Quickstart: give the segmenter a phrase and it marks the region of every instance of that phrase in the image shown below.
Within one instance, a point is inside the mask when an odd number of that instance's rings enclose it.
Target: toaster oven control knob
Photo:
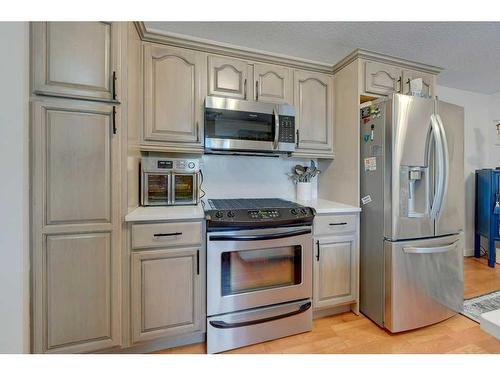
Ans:
[[[188,164],[188,168],[191,169],[193,169],[195,167],[195,163],[193,162],[189,162]]]
[[[223,213],[222,211],[218,211],[215,213],[215,217],[220,219],[221,218],[223,217]]]
[[[293,215],[297,215],[298,213],[298,211],[294,208],[292,209],[291,210],[291,214]]]

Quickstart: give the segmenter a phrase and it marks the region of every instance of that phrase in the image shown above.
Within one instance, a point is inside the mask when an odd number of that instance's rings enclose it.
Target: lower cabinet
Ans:
[[[132,343],[161,338],[166,338],[205,330],[204,285],[205,274],[204,269],[205,255],[202,247],[187,247],[185,248],[176,248],[133,252],[131,256],[131,321]]]
[[[358,229],[359,225],[359,215],[355,212],[345,214],[319,215],[314,220],[313,285],[313,306],[316,310],[347,305],[351,305],[351,309],[358,314],[359,283],[358,279],[359,261]]]

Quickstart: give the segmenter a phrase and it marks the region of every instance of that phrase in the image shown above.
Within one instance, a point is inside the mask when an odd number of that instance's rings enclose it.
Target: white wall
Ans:
[[[492,121],[490,111],[490,106],[491,96],[489,95],[460,90],[441,86],[437,86],[438,99],[464,107],[464,113],[465,117],[464,126],[464,164],[466,205],[465,212],[465,255],[473,255],[474,214],[475,200],[475,170],[490,166],[490,154],[493,147],[493,142],[491,136]]]
[[[496,124],[500,123],[500,92],[490,96],[490,118],[492,122],[490,124],[490,133],[491,135],[489,139],[494,140],[490,143],[489,156],[489,163],[488,167],[494,168],[496,167],[500,167],[500,137],[495,126]]]
[[[310,159],[276,158],[272,157],[217,155],[204,155],[202,159],[202,170],[204,174],[204,182],[202,187],[206,193],[206,198],[263,198],[276,197],[286,199],[295,199],[295,186],[286,174],[291,172],[293,167],[297,164],[309,165]],[[313,198],[317,197],[317,177],[313,184]]]
[[[28,74],[28,23],[14,23],[0,22],[0,80],[1,84],[0,97],[1,108],[0,113],[0,170],[1,176],[0,193],[0,353],[16,353],[29,352],[29,269],[28,192]]]

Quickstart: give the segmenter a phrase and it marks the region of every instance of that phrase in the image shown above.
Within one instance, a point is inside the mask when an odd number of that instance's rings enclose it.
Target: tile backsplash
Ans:
[[[295,199],[295,186],[287,175],[296,164],[309,165],[311,159],[304,159],[232,155],[208,155],[203,155],[201,167],[204,177],[204,181],[202,187],[206,194],[205,198],[253,198],[276,197],[286,199]],[[313,181],[313,198],[317,198],[317,177]]]

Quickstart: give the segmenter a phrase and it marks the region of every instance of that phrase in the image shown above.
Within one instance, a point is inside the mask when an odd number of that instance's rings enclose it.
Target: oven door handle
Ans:
[[[311,308],[311,302],[308,302],[302,305],[301,305],[299,309],[291,312],[286,313],[279,315],[254,320],[241,322],[229,323],[222,321],[210,321],[210,325],[216,328],[226,329],[242,327],[252,325],[260,324],[289,317],[300,314],[306,311]]]
[[[278,233],[274,234],[256,235],[211,235],[209,238],[210,241],[250,241],[269,240],[285,238],[307,234],[311,233],[311,229],[306,229],[304,230],[299,230],[287,232]]]

